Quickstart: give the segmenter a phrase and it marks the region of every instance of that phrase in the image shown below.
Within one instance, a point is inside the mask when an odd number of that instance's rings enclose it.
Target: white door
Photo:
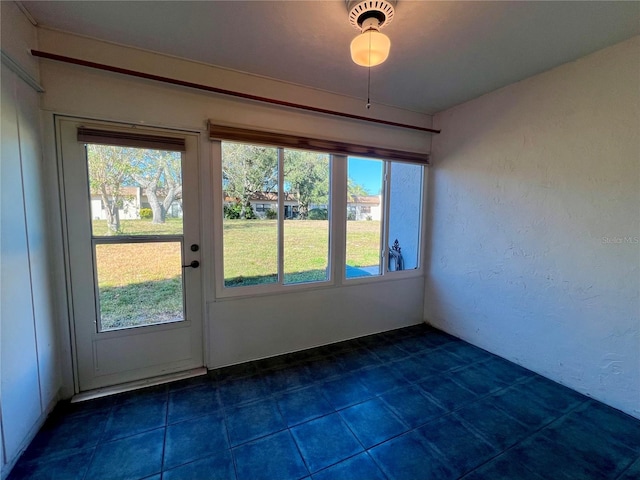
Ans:
[[[203,366],[203,335],[199,221],[198,136],[194,134],[58,118],[57,129],[65,213],[68,280],[75,345],[77,382],[80,392]]]

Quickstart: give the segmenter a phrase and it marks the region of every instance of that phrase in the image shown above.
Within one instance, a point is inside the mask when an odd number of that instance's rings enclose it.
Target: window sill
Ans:
[[[370,284],[394,282],[404,280],[423,277],[424,273],[423,269],[408,270],[395,272],[389,272],[385,275],[361,277],[349,279],[345,279],[340,282],[334,281],[318,282],[303,284],[279,285],[281,284],[258,287],[237,287],[236,291],[230,291],[236,289],[232,288],[226,288],[216,293],[215,298],[211,301],[218,302],[236,300],[246,300],[251,298],[284,295],[297,293],[308,292],[363,286]]]

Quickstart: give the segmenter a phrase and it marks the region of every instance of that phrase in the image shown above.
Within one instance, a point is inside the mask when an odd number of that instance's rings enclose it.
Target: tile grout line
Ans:
[[[164,476],[164,469],[166,449],[166,445],[168,433],[169,426],[168,419],[169,413],[170,393],[170,389],[171,388],[167,387],[165,395],[166,395],[165,403],[165,413],[164,432],[162,449],[162,453],[160,465],[160,480],[162,480]]]
[[[227,418],[227,414],[225,402],[224,402],[220,395],[220,392],[218,388],[219,383],[216,379],[215,391],[215,395],[219,404],[221,406],[220,410],[222,413],[223,421],[225,429],[225,434],[227,442],[229,454],[230,454],[233,466],[234,473],[236,480],[238,477],[238,470],[236,456],[234,450],[235,447],[232,446]]]
[[[485,461],[468,472],[466,472],[462,478],[481,468],[495,459],[500,456],[515,448],[524,442],[530,439],[541,432],[543,430],[566,417],[582,406],[591,399],[587,398],[586,399],[578,403],[559,416],[550,421],[521,439],[517,442],[509,446]],[[527,465],[523,465],[527,470],[539,476],[538,472],[532,471]],[[498,406],[501,411],[504,411]]]
[[[616,480],[624,479],[622,478],[628,473],[636,462],[640,462],[640,454],[636,459],[631,461],[629,465],[616,477]]]
[[[102,428],[99,436],[95,446],[93,447],[93,451],[90,459],[87,465],[87,469],[81,479],[86,480],[97,452],[97,450],[100,445],[100,440],[104,434],[106,427],[113,410],[114,406],[115,405],[111,405],[108,409],[108,414],[106,415],[106,419]]]

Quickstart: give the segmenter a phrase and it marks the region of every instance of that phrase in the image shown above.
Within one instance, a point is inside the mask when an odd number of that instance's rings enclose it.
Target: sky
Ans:
[[[348,177],[365,188],[370,195],[376,195],[380,193],[382,185],[383,162],[376,160],[367,160],[353,157],[349,157],[348,164]]]

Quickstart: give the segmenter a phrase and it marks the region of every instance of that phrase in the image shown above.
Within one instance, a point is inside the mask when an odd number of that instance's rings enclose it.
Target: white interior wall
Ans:
[[[240,299],[227,299],[209,304],[211,360],[212,366],[224,366],[291,352],[383,331],[415,324],[422,322],[422,301],[424,282],[422,276],[388,282],[377,282],[372,284],[346,286],[279,295],[274,295]]]
[[[323,288],[318,290],[272,296],[217,300],[214,295],[213,197],[219,193],[213,188],[214,161],[205,123],[209,119],[240,126],[271,129],[311,136],[316,135],[343,141],[429,153],[431,136],[424,133],[313,114],[224,97],[207,93],[45,60],[41,62],[41,81],[46,90],[41,105],[46,117],[46,130],[53,127],[52,115],[58,114],[187,130],[201,133],[200,160],[203,222],[202,259],[205,298],[208,306],[208,321],[205,333],[209,368],[217,367],[270,356],[422,322],[424,285],[423,276],[415,276],[402,281]],[[43,29],[38,31],[41,50],[143,71],[210,85],[363,115],[371,114],[386,119],[430,127],[432,117],[387,107],[376,107],[369,114],[360,101],[302,87],[54,31]],[[63,396],[73,394],[70,366],[65,366]],[[55,150],[51,141],[47,140],[47,161],[55,164]]]
[[[640,418],[640,36],[435,115],[435,124],[443,133],[434,137],[429,193],[430,229],[429,267],[426,280],[425,319],[433,325],[550,378]]]
[[[2,478],[6,476],[22,450],[29,442],[56,401],[60,384],[58,372],[58,355],[55,328],[55,308],[51,294],[47,210],[44,190],[39,103],[39,94],[22,79],[15,70],[38,81],[38,64],[24,53],[37,45],[35,28],[31,25],[13,2],[1,2],[3,63],[2,68],[2,104],[1,211],[1,307],[0,311],[1,349],[0,378],[1,382],[0,410],[2,414],[2,443],[3,451]]]

